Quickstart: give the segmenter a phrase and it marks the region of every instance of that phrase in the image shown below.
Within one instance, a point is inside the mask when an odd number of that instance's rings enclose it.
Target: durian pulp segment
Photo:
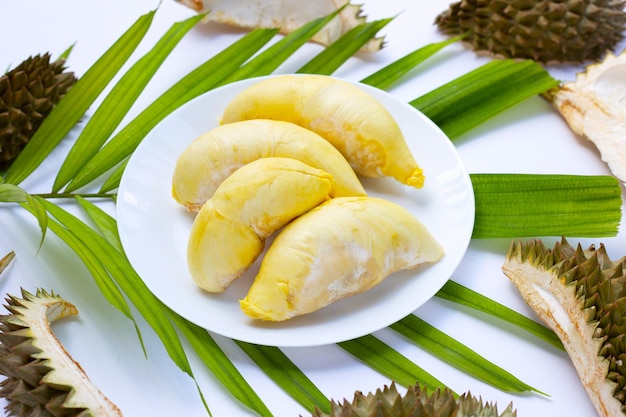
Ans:
[[[205,203],[193,222],[188,244],[187,257],[190,274],[196,283],[205,290],[212,293],[223,292],[232,281],[242,275],[264,250],[264,239],[296,217],[308,211],[334,195],[334,181],[330,174],[294,159],[273,157],[259,159],[242,166],[220,184],[212,198]]]
[[[375,97],[350,83],[326,76],[316,75],[283,75],[263,80],[249,87],[231,101],[224,112],[221,123],[226,124],[243,120],[256,119],[271,119],[291,122],[313,131],[326,139],[343,154],[357,174],[367,177],[377,177],[390,176],[402,183],[420,189],[424,182],[424,175],[410,151],[400,128],[393,117]]]
[[[421,264],[435,262],[443,256],[443,249],[422,223],[403,207],[382,199],[366,197],[343,197],[330,200],[294,220],[279,233],[266,253],[254,282],[241,305],[244,312],[255,319],[279,321],[318,310],[335,301],[371,289],[395,271],[414,268]]]
[[[585,71],[578,74],[575,81],[566,83],[551,92],[547,96],[575,133],[583,136],[590,140],[599,150],[602,160],[607,163],[613,174],[622,182],[626,184],[626,49],[618,56],[609,53],[603,62],[589,66]]]
[[[255,0],[176,0],[198,12],[210,11],[205,20],[246,28],[255,28],[259,27],[272,28],[280,28],[281,33],[290,33],[312,20],[331,14],[346,4],[349,0],[265,0],[261,1]],[[365,23],[366,18],[361,15],[362,10],[360,5],[349,4],[333,20],[313,36],[312,40],[325,45],[329,45],[355,26]],[[382,48],[383,38],[376,38],[369,41],[361,48],[365,51],[374,52]]]
[[[597,322],[590,320],[591,311],[586,311],[583,305],[584,300],[574,284],[566,284],[564,276],[568,271],[559,272],[559,267],[554,265],[552,253],[544,248],[539,241],[531,243],[514,243],[508,253],[502,270],[515,286],[525,301],[537,314],[560,338],[575,368],[588,395],[601,417],[612,417],[623,415],[622,405],[614,396],[616,384],[607,378],[609,370],[609,361],[599,355],[600,349],[604,341],[600,338],[595,337]],[[572,270],[578,266],[574,265]]]
[[[43,360],[50,369],[40,383],[45,384],[55,389],[64,387],[70,391],[62,407],[69,409],[85,409],[94,416],[122,416],[121,411],[90,381],[80,365],[72,359],[50,329],[49,323],[61,318],[77,314],[78,312],[74,305],[53,294],[39,290],[35,296],[22,290],[23,299],[11,297],[10,305],[11,315],[5,316],[8,323],[22,328],[11,333],[15,335],[30,338],[33,347],[40,352],[30,354],[33,358]],[[72,415],[68,409],[68,416]]]
[[[270,120],[249,120],[217,127],[200,136],[187,147],[177,160],[172,180],[172,193],[175,200],[193,211],[198,211],[204,202],[210,198],[222,181],[239,168],[257,159],[271,157],[285,157],[299,160],[311,166],[325,171],[332,175],[335,181],[335,192],[337,196],[367,195],[357,176],[343,156],[323,138],[313,132],[292,123]]]

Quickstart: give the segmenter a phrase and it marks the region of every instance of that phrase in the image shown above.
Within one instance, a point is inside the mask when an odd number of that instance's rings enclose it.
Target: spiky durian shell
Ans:
[[[7,377],[0,384],[0,397],[7,401],[5,408],[8,416],[29,417],[122,417],[121,411],[92,384],[78,363],[74,362],[51,331],[48,323],[60,318],[77,314],[75,306],[54,294],[39,289],[34,295],[22,289],[22,298],[9,295],[5,306],[10,314],[0,316],[0,374]]]
[[[31,56],[16,67],[0,77],[0,171],[6,170],[28,142],[43,121],[70,88],[77,80],[72,72],[65,72],[64,59],[60,59],[50,63],[50,54]]]
[[[483,403],[481,399],[472,396],[469,392],[457,398],[450,389],[437,390],[430,394],[424,389],[420,388],[419,384],[409,387],[403,396],[399,393],[394,382],[392,384],[367,395],[357,391],[351,403],[346,399],[341,403],[331,401],[331,414],[325,414],[318,409],[313,413],[313,417],[516,417],[516,412],[510,404],[502,414],[498,414],[496,405]]]
[[[450,5],[449,9],[437,16],[435,23],[443,33],[456,36],[467,33],[463,41],[477,51],[489,52],[494,55],[509,58],[532,59],[541,63],[562,62],[578,62],[601,59],[607,51],[611,50],[623,39],[626,26],[626,14],[624,0],[463,0]]]
[[[626,256],[612,262],[602,244],[597,248],[593,245],[584,251],[579,244],[575,249],[564,237],[561,242],[557,242],[553,249],[546,248],[540,240],[512,243],[502,269],[515,285],[524,299],[543,320],[552,328],[562,341],[599,416],[610,417],[626,414]]]

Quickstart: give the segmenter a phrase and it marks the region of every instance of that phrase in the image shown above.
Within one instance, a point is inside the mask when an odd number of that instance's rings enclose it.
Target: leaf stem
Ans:
[[[32,194],[30,195],[40,197],[46,199],[61,199],[81,197],[84,198],[108,198],[113,200],[117,197],[117,193],[42,193],[38,194]]]

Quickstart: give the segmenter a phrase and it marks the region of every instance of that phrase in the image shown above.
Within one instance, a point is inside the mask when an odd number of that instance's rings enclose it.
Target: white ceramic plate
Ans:
[[[422,114],[409,105],[380,90],[361,84],[357,85],[375,96],[393,115],[401,127],[411,150],[426,175],[426,185],[420,190],[403,186],[392,179],[362,179],[368,195],[382,197],[404,206],[421,220],[445,249],[445,256],[437,263],[418,270],[395,273],[378,286],[364,293],[339,301],[316,312],[278,323],[265,323],[252,320],[240,310],[238,300],[244,297],[258,269],[258,262],[222,294],[208,294],[198,288],[187,271],[186,247],[193,216],[171,198],[171,177],[176,160],[188,144],[201,134],[217,126],[224,108],[233,97],[260,79],[249,79],[224,86],[202,95],[171,114],[145,138],[130,160],[120,184],[117,206],[117,218],[121,240],[130,262],[153,293],[164,303],[182,316],[205,329],[230,338],[258,344],[278,346],[310,346],[340,342],[368,334],[385,327],[411,313],[433,296],[452,275],[465,253],[470,240],[474,222],[474,197],[470,179],[452,144],[442,131]]]

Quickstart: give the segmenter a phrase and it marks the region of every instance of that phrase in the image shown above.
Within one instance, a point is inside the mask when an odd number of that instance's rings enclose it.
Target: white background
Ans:
[[[74,358],[81,364],[96,385],[129,416],[197,416],[206,415],[193,381],[175,367],[150,329],[140,321],[148,354],[145,358],[131,323],[105,301],[77,257],[50,232],[43,247],[38,250],[40,235],[37,225],[19,208],[2,207],[0,213],[0,255],[14,249],[18,257],[0,285],[1,294],[19,294],[20,286],[32,292],[39,287],[55,291],[78,307],[79,316],[54,324],[54,330]],[[534,394],[518,395],[500,392],[455,370],[386,329],[375,334],[459,393],[467,392],[497,404],[501,412],[511,401],[519,416],[555,415],[594,416],[595,412],[565,354],[512,328],[435,298],[418,310],[416,314],[550,396]],[[10,69],[30,55],[50,51],[54,57],[75,43],[68,66],[80,76],[142,14],[158,6],[157,0],[86,2],[62,0],[1,1],[0,16],[0,70]],[[592,144],[573,135],[565,123],[542,98],[534,97],[464,135],[456,143],[468,172],[600,174],[610,173]],[[424,2],[367,0],[364,9],[371,19],[397,17],[380,32],[386,36],[386,48],[377,54],[354,57],[333,75],[358,80],[421,46],[444,39],[432,22],[449,4],[443,0]],[[289,348],[284,350],[327,396],[336,399],[351,398],[355,390],[370,392],[390,382],[334,345],[309,348]],[[523,313],[535,317],[500,270],[511,239],[474,240],[452,279]],[[171,54],[130,113],[136,114],[173,83],[241,36],[242,32],[216,25],[202,25],[194,28]],[[390,91],[399,98],[408,101],[489,61],[489,57],[480,57],[460,45],[451,45],[414,71],[411,76]],[[296,416],[308,413],[275,386],[229,339],[215,337],[276,416]],[[189,351],[195,374],[214,416],[245,416],[251,414],[230,397]],[[192,11],[170,0],[163,0],[152,27],[132,59],[146,52],[172,23],[193,15]],[[30,192],[49,192],[50,181],[77,133],[75,129],[58,150],[24,185]],[[604,242],[613,260],[626,254],[626,235],[622,231],[616,238],[569,239],[574,245]],[[317,45],[306,45],[277,72],[293,72],[322,48]],[[555,77],[569,81],[582,66],[549,67]],[[550,247],[554,238],[544,239]]]

